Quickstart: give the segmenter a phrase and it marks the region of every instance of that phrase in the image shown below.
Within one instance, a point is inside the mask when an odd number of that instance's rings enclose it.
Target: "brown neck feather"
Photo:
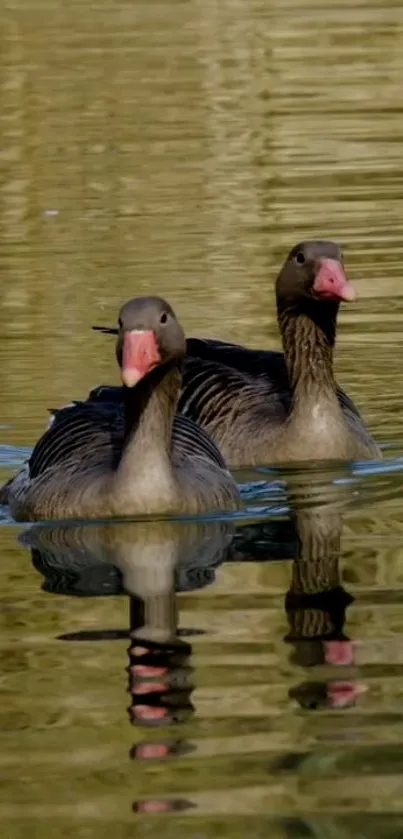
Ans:
[[[124,388],[124,446],[121,458],[121,463],[136,450],[135,460],[143,462],[146,455],[151,452],[170,455],[172,447],[172,427],[178,401],[182,378],[181,362],[176,360],[160,365],[149,373],[133,388]]]
[[[336,321],[338,308],[338,303],[330,302],[325,303],[308,300],[298,305],[277,299],[278,318],[283,344],[284,353],[294,405],[301,399],[315,400],[326,395],[330,397],[336,395],[336,385],[333,372],[333,350],[335,342]]]

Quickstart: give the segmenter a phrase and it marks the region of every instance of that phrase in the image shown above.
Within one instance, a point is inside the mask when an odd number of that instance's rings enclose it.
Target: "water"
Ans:
[[[0,362],[1,378],[0,479],[4,478],[22,461],[45,426],[47,409],[84,395],[96,383],[117,380],[111,338],[90,332],[91,324],[113,324],[120,303],[137,292],[166,294],[189,334],[209,335],[257,346],[279,346],[272,283],[285,253],[299,239],[316,235],[342,241],[348,270],[358,289],[359,303],[341,310],[336,371],[385,449],[386,463],[277,471],[265,469],[241,475],[247,512],[230,522],[45,529],[17,527],[3,514],[0,530],[1,596],[0,821],[5,835],[49,837],[163,836],[199,839],[271,835],[274,839],[400,838],[403,834],[402,696],[403,562],[401,551],[403,295],[401,281],[403,214],[401,82],[403,67],[403,8],[394,0],[327,3],[317,0],[128,3],[10,0],[0,8],[2,43],[0,58]]]

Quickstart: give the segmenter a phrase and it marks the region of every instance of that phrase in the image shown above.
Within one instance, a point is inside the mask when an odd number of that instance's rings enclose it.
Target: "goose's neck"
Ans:
[[[154,369],[133,388],[124,388],[124,444],[117,472],[124,479],[139,478],[143,471],[150,470],[150,479],[156,479],[155,491],[158,492],[157,470],[159,478],[172,473],[171,459],[172,443],[172,428],[180,391],[182,375],[180,363],[169,362]]]
[[[300,308],[278,302],[278,318],[283,344],[284,353],[292,394],[292,403],[293,411],[297,411],[302,404],[305,414],[308,406],[314,407],[325,402],[333,402],[338,404],[333,367],[333,351],[335,342],[336,322],[338,305],[333,303],[308,304]]]
[[[339,561],[342,526],[342,517],[340,511],[332,505],[324,505],[323,507],[306,509],[297,509],[293,516],[295,522],[297,535],[297,555],[292,568],[292,582],[291,586],[294,593],[301,593],[310,594],[324,591],[337,587],[340,583]],[[294,499],[299,498],[296,492]],[[306,485],[302,492],[307,490]]]

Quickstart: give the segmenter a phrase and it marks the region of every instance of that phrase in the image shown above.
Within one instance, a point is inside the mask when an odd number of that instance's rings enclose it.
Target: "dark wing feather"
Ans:
[[[221,341],[217,339],[187,338],[187,352],[188,358],[197,358],[233,368],[253,378],[261,378],[270,384],[271,388],[282,394],[289,392],[289,381],[283,353],[276,351],[250,349],[233,343]],[[341,407],[361,419],[360,413],[351,399],[341,388],[337,387],[338,397]],[[116,391],[120,389],[100,386],[92,391],[90,395],[98,391]],[[115,334],[116,330],[106,327],[93,327],[100,331]]]
[[[178,407],[180,412],[203,424],[218,423],[226,418],[230,411],[233,420],[237,413],[243,414],[248,409],[262,401],[260,391],[244,374],[233,368],[205,360],[188,358],[186,363],[184,372],[182,389]]]
[[[108,403],[112,409],[113,405],[121,410],[123,406],[123,398],[124,392],[122,386],[107,386],[101,385],[92,389],[87,397],[87,401],[101,403],[107,405]]]
[[[222,468],[228,468],[217,446],[203,428],[195,423],[192,419],[179,413],[174,418],[172,440],[174,449],[188,456],[195,454],[202,454],[210,459]],[[123,388],[119,386],[100,386],[93,389],[87,399],[95,404],[109,406],[110,410],[123,411]]]
[[[49,467],[69,461],[78,456],[91,460],[107,461],[112,466],[118,462],[123,442],[123,418],[116,409],[112,410],[109,405],[102,405],[101,409],[93,407],[89,401],[62,408],[54,413],[54,422],[36,444],[29,460],[30,479],[36,478]]]
[[[212,361],[218,364],[232,367],[253,379],[263,379],[273,391],[277,391],[284,406],[289,402],[290,390],[288,376],[283,353],[276,351],[251,349],[227,342],[223,342],[216,339],[210,339],[188,338],[187,343],[187,349],[189,357]],[[337,387],[337,394],[341,407],[361,419],[360,413],[351,399],[342,388]],[[284,398],[288,392],[288,399]]]
[[[290,393],[286,374],[274,382],[266,372],[265,378],[249,375],[245,368],[244,372],[231,365],[207,359],[188,357],[185,363],[182,386],[178,408],[180,414],[189,417],[195,422],[204,425],[224,421],[230,412],[233,418],[237,413],[242,419],[246,411],[252,410],[264,420],[276,419],[279,409],[287,414],[290,403]],[[122,387],[99,386],[91,391],[88,398],[95,403],[116,405],[122,404],[123,392]]]
[[[270,382],[281,390],[287,389],[289,385],[288,376],[283,354],[278,351],[248,349],[239,345],[212,339],[189,338],[187,342],[187,351],[188,357],[207,360],[233,368],[253,378],[262,377]]]
[[[337,386],[337,394],[339,402],[343,410],[346,410],[350,412],[356,417],[362,421],[361,415],[359,411],[352,400],[344,390]]]
[[[214,339],[187,338],[187,359],[198,359],[211,362],[221,366],[230,367],[254,379],[262,379],[269,385],[272,392],[277,392],[285,408],[290,403],[290,392],[288,376],[283,353],[278,351],[249,349],[239,345]],[[90,398],[102,398],[106,397],[111,401],[119,401],[118,393],[120,388],[101,386],[91,391]],[[337,393],[341,407],[361,419],[360,413],[351,399],[341,388],[337,386]],[[200,370],[204,369],[201,365]]]
[[[54,411],[54,422],[36,445],[30,459],[30,477],[34,478],[45,470],[48,466],[60,463],[83,452],[87,458],[109,461],[111,468],[116,468],[122,450],[123,440],[123,389],[119,387],[101,387],[92,390],[86,402],[77,402],[73,405]],[[177,415],[174,420],[172,435],[173,450],[179,455],[189,457],[197,455],[207,458],[222,468],[227,468],[224,460],[218,448],[205,431],[188,417]]]
[[[252,416],[255,423],[278,423],[280,416],[287,416],[291,407],[291,393],[284,358],[282,352],[248,349],[238,345],[211,339],[189,338],[187,342],[188,355],[185,364],[182,388],[178,408],[180,414],[207,428],[214,435],[228,427],[228,422],[249,422]],[[90,391],[89,402],[102,405],[109,404],[110,408],[122,410],[123,389],[119,387],[100,386]],[[191,455],[194,431],[175,428],[174,435],[179,448]],[[344,412],[361,420],[360,414],[352,401],[341,388],[337,388],[338,399]],[[207,448],[213,444],[206,434],[201,445]],[[217,462],[218,449],[216,455],[210,454]]]
[[[223,469],[228,469],[227,465],[218,447],[204,429],[188,417],[177,414],[174,419],[172,436],[173,448],[182,454],[190,457],[197,455],[206,457]]]

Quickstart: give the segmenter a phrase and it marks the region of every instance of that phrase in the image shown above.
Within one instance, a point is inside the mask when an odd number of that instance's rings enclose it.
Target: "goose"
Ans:
[[[233,511],[240,507],[240,495],[220,453],[205,431],[188,418],[176,414],[182,379],[182,369],[186,348],[184,333],[170,305],[160,297],[138,297],[128,302],[120,309],[117,332],[116,354],[123,384],[120,410],[110,404],[94,405],[91,401],[77,402],[57,411],[54,421],[36,444],[29,460],[2,490],[2,501],[8,502],[12,515],[18,520],[89,518],[166,514],[195,514],[218,510]]]

